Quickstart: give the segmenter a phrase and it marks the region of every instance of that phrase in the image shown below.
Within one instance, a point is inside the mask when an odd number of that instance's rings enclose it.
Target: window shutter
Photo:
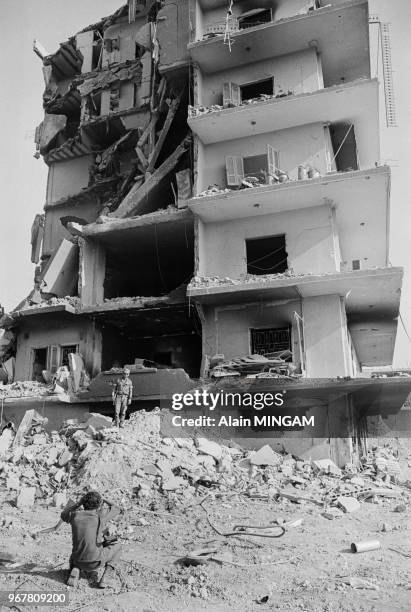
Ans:
[[[56,346],[52,345],[54,346],[49,346],[48,351],[48,370],[52,372],[54,374],[59,366],[59,346]]]
[[[230,106],[237,106],[241,103],[240,94],[240,87],[236,83],[228,82],[223,82],[223,107]]]
[[[272,147],[271,145],[267,145],[267,159],[268,173],[271,175],[276,174],[276,172],[279,168],[279,152]]]
[[[226,167],[227,183],[228,186],[240,186],[244,176],[244,171],[243,158],[239,156],[227,156],[225,159],[226,163]]]
[[[231,83],[229,82],[224,82],[223,85],[223,106],[227,106],[231,104],[232,104],[231,89]]]
[[[231,95],[232,103],[236,106],[240,105],[241,103],[240,88],[236,83],[231,83]]]

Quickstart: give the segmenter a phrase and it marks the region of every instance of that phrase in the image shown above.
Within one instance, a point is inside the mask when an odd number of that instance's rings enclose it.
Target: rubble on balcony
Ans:
[[[288,350],[284,350],[263,355],[255,354],[231,359],[226,361],[221,355],[216,364],[210,369],[209,374],[210,378],[220,378],[234,376],[245,376],[248,378],[280,378],[285,379],[294,378],[298,378],[302,375],[296,373],[296,367],[290,360],[293,354]]]
[[[41,308],[46,308],[52,306],[68,305],[75,309],[79,308],[80,302],[80,298],[76,296],[66,296],[61,298],[57,297],[53,297],[48,299],[43,299],[42,301],[34,303],[29,303],[29,300],[23,304],[24,305],[18,309],[20,310],[27,310]]]
[[[241,275],[241,277],[237,279],[233,279],[229,277],[211,276],[209,277],[196,275],[191,280],[188,288],[211,287],[226,285],[241,285],[245,283],[249,283],[251,284],[255,282],[261,283],[262,282],[268,282],[280,279],[301,276],[295,274],[292,269],[287,269],[284,273],[257,275],[247,274]],[[308,276],[311,274],[308,273],[303,276]]]
[[[236,108],[244,106],[251,105],[264,101],[282,98],[294,95],[294,91],[290,90],[286,92],[281,90],[279,93],[271,95],[267,94],[261,94],[257,97],[248,99],[243,101],[239,104],[232,103],[223,105],[215,104],[209,107],[203,106],[195,106],[189,105],[188,110],[188,114],[189,118],[201,116],[215,112],[220,112],[228,108]]]

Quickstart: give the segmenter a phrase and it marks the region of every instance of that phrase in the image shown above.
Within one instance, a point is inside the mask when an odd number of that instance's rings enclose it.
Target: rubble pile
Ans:
[[[61,298],[53,297],[43,301],[30,304],[28,303],[24,305],[24,310],[32,309],[37,308],[43,308],[52,306],[67,305],[71,306],[77,309],[80,305],[80,298],[76,296],[66,296]]]
[[[59,507],[64,505],[68,497],[77,495],[94,488],[122,506],[138,507],[152,511],[168,511],[189,506],[208,495],[234,494],[262,500],[286,499],[295,503],[310,503],[320,507],[325,518],[331,519],[359,510],[363,501],[384,500],[401,509],[411,483],[401,481],[398,459],[390,447],[371,450],[363,459],[359,469],[348,464],[343,471],[329,459],[311,461],[275,451],[267,445],[256,451],[245,451],[232,443],[223,444],[203,438],[162,438],[160,434],[160,410],[149,412],[142,411],[133,413],[122,429],[113,428],[110,418],[93,413],[85,424],[70,419],[59,432],[47,434],[37,420],[30,419],[23,436],[19,437],[20,427],[14,440],[9,436],[9,447],[0,452],[0,480],[18,507],[25,508],[39,502]]]
[[[196,275],[190,280],[189,288],[202,287],[211,287],[223,285],[238,285],[246,283],[253,283],[257,282],[262,283],[269,282],[275,280],[288,278],[296,276],[292,269],[287,269],[285,272],[273,274],[268,274],[263,276],[259,275],[245,274],[236,280],[229,277],[209,276],[210,277]],[[304,276],[308,276],[309,274],[305,272]]]
[[[256,354],[241,357],[226,361],[222,359],[210,369],[210,376],[213,378],[218,378],[244,375],[248,378],[270,378],[299,377],[300,375],[296,373],[296,367],[291,363],[292,353],[288,350],[284,350],[264,355]]]
[[[20,398],[29,396],[31,397],[36,396],[40,396],[49,395],[50,389],[46,384],[34,381],[19,381],[9,384],[0,386],[0,398]]]
[[[188,106],[188,113],[190,118],[224,110],[227,108],[236,108],[240,106],[244,106],[251,105],[264,101],[286,97],[295,94],[291,89],[286,92],[281,90],[279,93],[270,95],[268,94],[260,94],[259,96],[241,101],[241,104],[234,104],[234,103],[223,105],[215,104],[208,107],[204,106]]]

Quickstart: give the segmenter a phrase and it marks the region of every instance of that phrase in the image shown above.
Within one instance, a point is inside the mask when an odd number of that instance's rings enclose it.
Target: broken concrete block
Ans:
[[[153,464],[147,464],[142,466],[142,469],[145,473],[146,474],[154,476],[157,476],[160,472],[160,470],[157,466]]]
[[[355,476],[356,477],[351,478],[350,480],[350,484],[351,484],[362,487],[365,486],[365,482],[363,478]]]
[[[61,468],[56,471],[54,475],[54,479],[55,481],[61,483],[65,476],[65,472],[64,468]]]
[[[217,460],[217,461],[221,459],[222,454],[222,450],[220,445],[214,442],[208,440],[204,438],[196,438],[196,445],[199,452],[212,457]]]
[[[36,445],[42,445],[47,444],[47,435],[44,433],[37,433],[33,435],[32,439],[32,443]]]
[[[6,484],[7,489],[12,490],[19,490],[20,486],[20,482],[19,477],[17,474],[12,474],[7,477]]]
[[[58,464],[60,467],[64,467],[73,457],[73,453],[72,453],[66,448],[61,454],[58,460]]]
[[[141,518],[137,518],[134,524],[138,526],[148,526],[149,524],[149,522],[143,517],[139,517]]]
[[[82,430],[77,430],[72,436],[72,438],[75,442],[80,450],[84,450],[90,440],[90,437]]]
[[[111,428],[113,424],[112,418],[96,413],[90,413],[90,417],[87,421],[87,425],[92,427],[97,431],[104,428]]]
[[[10,447],[13,439],[14,437],[14,433],[12,429],[10,428],[5,428],[0,437],[0,456],[4,455]]]
[[[252,455],[250,456],[249,460],[252,465],[261,466],[274,466],[278,465],[281,461],[281,456],[272,449],[269,445],[265,445],[260,449]]]
[[[173,491],[187,484],[187,481],[181,477],[173,476],[173,477],[165,479],[163,479],[162,488],[165,491]]]
[[[330,508],[326,511],[322,513],[322,516],[327,519],[330,520],[341,517],[345,514],[343,512],[341,509],[332,507],[333,508]]]
[[[318,470],[330,474],[337,476],[341,476],[342,472],[340,468],[330,459],[321,459],[313,461],[313,466]]]
[[[58,508],[66,506],[67,502],[67,496],[65,492],[58,492],[54,494],[53,499],[54,506]]]
[[[16,503],[17,508],[21,509],[25,509],[33,506],[34,504],[36,491],[36,487],[23,487],[20,492],[17,498]]]
[[[351,513],[357,511],[361,508],[361,505],[356,498],[352,497],[347,497],[341,496],[336,500],[339,506],[347,513]]]
[[[405,512],[407,508],[405,504],[399,504],[394,508],[394,512],[400,513]]]
[[[51,447],[49,451],[46,463],[50,466],[56,463],[59,452],[58,448],[54,447]]]

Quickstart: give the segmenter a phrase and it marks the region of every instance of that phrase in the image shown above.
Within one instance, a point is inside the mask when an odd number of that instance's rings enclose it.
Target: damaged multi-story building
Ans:
[[[252,1],[202,0],[129,1],[127,5],[61,44],[56,54],[45,56],[36,48],[43,61],[45,119],[36,131],[37,153],[49,167],[44,215],[37,215],[32,232],[32,261],[37,265],[34,290],[12,315],[17,333],[16,380],[30,379],[67,363],[68,353],[80,353],[90,376],[140,358],[170,369],[183,369],[192,380],[207,376],[217,354],[226,361],[246,354],[284,354],[300,377],[330,379],[361,376],[363,369],[392,363],[403,270],[389,265],[390,168],[381,164],[379,136],[379,82],[371,75],[368,3],[364,0],[270,0]]]

